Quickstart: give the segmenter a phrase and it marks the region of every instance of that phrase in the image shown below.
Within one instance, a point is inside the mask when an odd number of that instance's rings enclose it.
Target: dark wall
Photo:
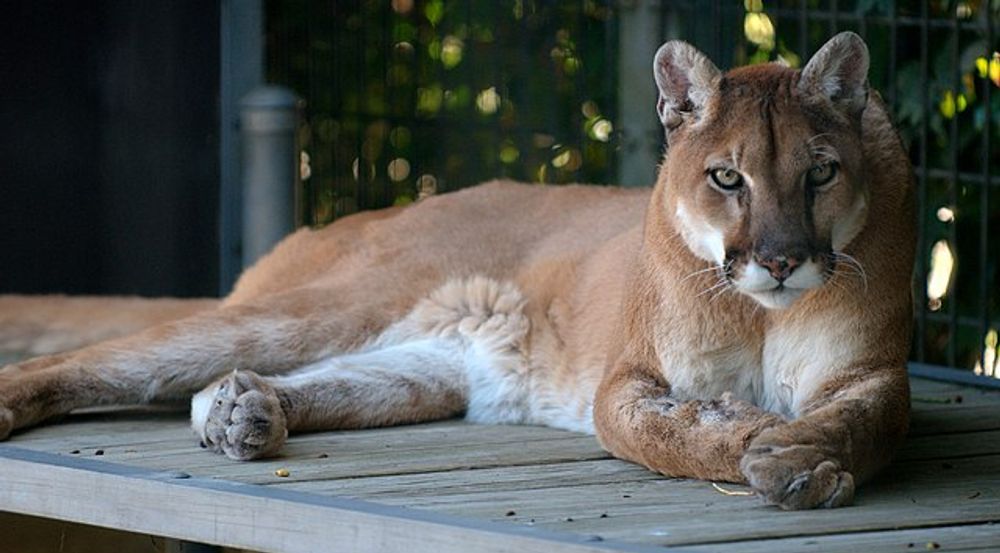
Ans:
[[[5,3],[0,31],[0,292],[116,293],[189,296],[216,294],[218,275],[218,142],[219,4],[199,1],[113,0],[73,2],[17,0]]]

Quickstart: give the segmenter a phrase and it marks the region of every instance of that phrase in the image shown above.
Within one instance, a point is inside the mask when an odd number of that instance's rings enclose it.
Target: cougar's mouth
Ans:
[[[733,289],[753,299],[764,307],[770,309],[785,309],[789,307],[807,291],[824,285],[829,278],[828,261],[825,256],[821,254],[801,262],[788,262],[793,268],[789,269],[782,258],[782,267],[777,267],[773,262],[766,266],[756,260],[749,253],[744,255],[731,257],[724,267],[725,274]]]

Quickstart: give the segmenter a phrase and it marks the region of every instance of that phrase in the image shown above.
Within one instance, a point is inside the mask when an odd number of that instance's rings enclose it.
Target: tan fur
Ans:
[[[747,482],[768,500],[785,508],[836,506],[850,502],[855,486],[886,463],[906,432],[908,393],[905,365],[909,336],[913,232],[912,177],[904,152],[877,97],[859,110],[856,68],[844,62],[859,46],[855,36],[839,35],[802,74],[776,64],[721,73],[689,46],[670,42],[658,57],[659,109],[671,142],[654,190],[529,186],[500,181],[422,201],[413,207],[354,215],[321,230],[299,230],[243,275],[233,293],[218,307],[68,353],[0,369],[0,437],[81,406],[175,400],[194,395],[192,423],[206,446],[241,460],[277,452],[288,432],[409,423],[465,414],[478,422],[544,424],[596,433],[608,451],[668,475]],[[795,274],[773,292],[733,289],[763,275],[754,260],[795,251],[802,263],[798,274],[822,266],[799,290]],[[829,189],[804,200],[801,175],[826,155],[838,155],[841,172]],[[749,186],[742,196],[721,194],[706,181],[711,163],[735,163]],[[0,299],[0,321],[19,319],[30,305]]]
[[[219,301],[210,299],[151,299],[132,297],[81,297],[5,295],[0,298],[0,350],[35,356],[63,352],[101,341],[133,333],[145,328],[219,307]]]

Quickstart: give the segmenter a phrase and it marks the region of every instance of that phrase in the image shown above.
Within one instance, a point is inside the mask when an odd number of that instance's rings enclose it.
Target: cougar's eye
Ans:
[[[720,168],[711,170],[709,174],[714,184],[723,190],[728,191],[733,191],[739,189],[743,184],[743,176],[737,171],[730,168]]]
[[[809,185],[813,187],[819,187],[828,183],[836,176],[838,167],[835,162],[827,162],[815,166],[808,170],[806,177]]]

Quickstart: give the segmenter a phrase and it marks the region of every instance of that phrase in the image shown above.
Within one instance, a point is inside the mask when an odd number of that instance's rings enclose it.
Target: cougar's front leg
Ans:
[[[381,324],[352,311],[336,299],[339,294],[309,289],[277,295],[252,305],[231,306],[154,327],[128,337],[102,343],[48,359],[26,361],[27,371],[14,364],[8,372],[13,377],[0,379],[0,439],[6,438],[12,430],[30,426],[80,407],[185,400],[220,376],[239,368],[270,374],[285,372],[333,353],[359,339],[359,329]]]
[[[708,401],[679,401],[670,397],[668,384],[648,369],[621,365],[604,379],[597,392],[594,409],[595,425],[600,443],[615,456],[641,464],[653,470],[669,476],[740,482],[744,481],[740,468],[740,460],[751,441],[765,429],[780,427],[784,422],[779,416],[764,411],[746,402],[734,399],[727,394],[719,399]]]
[[[799,416],[787,424],[766,429],[752,441],[740,464],[748,483],[769,502],[786,509],[844,506],[852,501],[855,487],[887,464],[907,433],[909,417],[909,389],[905,367],[867,368],[844,374],[826,383],[807,400]]]

